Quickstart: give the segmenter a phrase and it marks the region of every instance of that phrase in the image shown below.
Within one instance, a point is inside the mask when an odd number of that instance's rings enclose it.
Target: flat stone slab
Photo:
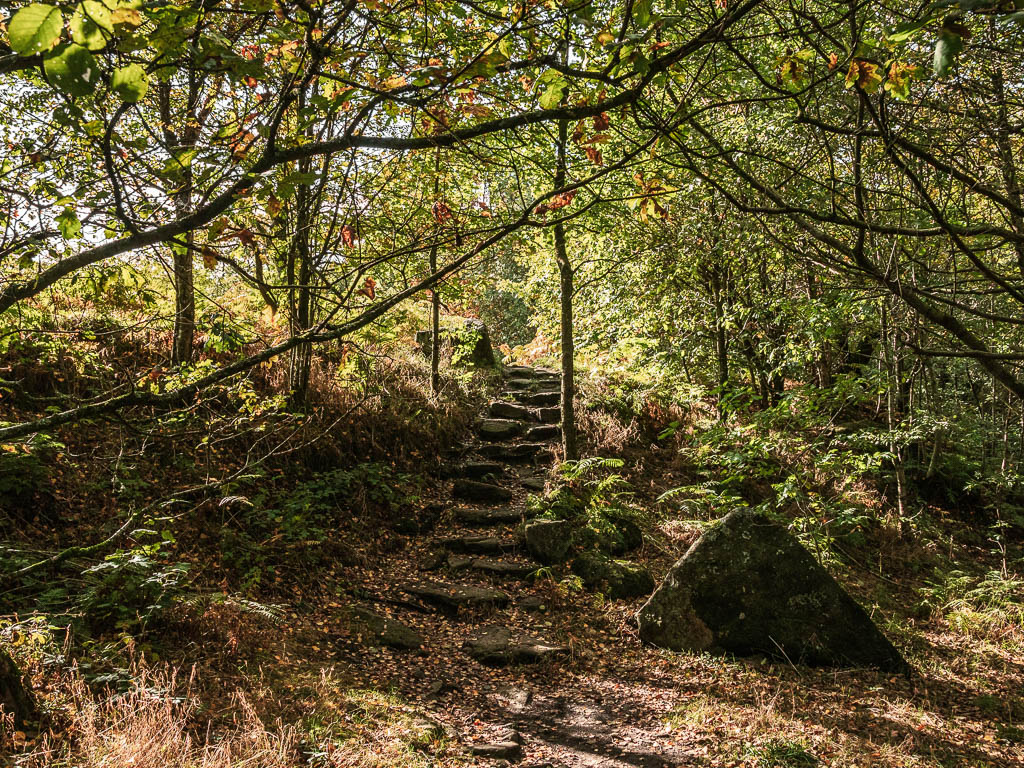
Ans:
[[[520,391],[513,394],[514,398],[521,403],[532,406],[545,407],[549,407],[558,405],[560,401],[560,393],[556,391],[550,392],[538,392]]]
[[[511,490],[495,484],[466,479],[462,478],[455,481],[452,492],[456,498],[474,501],[499,503],[511,500],[514,495]]]
[[[502,367],[503,372],[508,376],[512,378],[519,377],[530,377],[536,374],[537,369],[531,366],[517,365],[510,365]]]
[[[521,745],[515,742],[507,742],[479,743],[470,745],[469,749],[473,756],[497,760],[516,760],[522,757],[523,749]]]
[[[493,475],[499,475],[503,474],[505,470],[505,466],[499,462],[489,461],[467,461],[457,470],[462,477],[470,479],[477,479]]]
[[[542,477],[533,477],[529,478],[524,478],[521,482],[522,486],[528,490],[539,492],[543,491],[546,486],[546,479]]]
[[[450,551],[473,554],[497,554],[513,552],[518,549],[518,544],[513,538],[503,538],[487,535],[471,535],[440,538],[436,540],[436,544]]]
[[[516,663],[534,663],[565,655],[569,649],[565,646],[554,644],[529,635],[516,633],[503,626],[490,626],[470,635],[463,644],[464,650],[473,658],[483,663],[497,665]]]
[[[532,441],[544,441],[556,439],[561,436],[561,430],[560,426],[553,424],[543,424],[529,428],[525,435],[525,439]]]
[[[786,528],[751,510],[736,510],[706,532],[669,571],[661,585],[637,614],[641,640],[674,651],[722,651],[739,655],[764,654],[797,663],[832,666],[874,666],[888,671],[907,672],[911,668],[861,608]]]
[[[543,392],[560,391],[561,385],[560,379],[556,379],[545,377],[533,377],[529,378],[519,378],[511,379],[506,382],[507,389],[512,390],[527,390],[537,392]]]
[[[449,567],[458,570],[474,570],[501,576],[506,576],[519,579],[524,578],[535,572],[540,567],[536,564],[525,563],[497,558],[477,557],[450,557],[448,561]]]
[[[538,418],[537,412],[528,407],[519,404],[502,401],[496,401],[489,404],[488,415],[494,419],[510,419],[514,420],[536,422]]]
[[[522,518],[522,512],[518,510],[509,508],[486,509],[466,508],[457,508],[453,513],[454,518],[459,522],[468,525],[504,525],[518,523]]]
[[[543,407],[538,409],[538,417],[540,422],[544,424],[558,424],[561,420],[561,409],[557,406],[552,407]]]
[[[524,425],[519,421],[508,419],[484,419],[479,424],[477,430],[478,434],[484,439],[493,440],[501,440],[512,439],[522,434],[524,430]]]
[[[503,372],[510,378],[560,377],[561,373],[552,369],[537,367],[517,365],[504,366]]]
[[[536,443],[519,443],[510,445],[502,444],[486,444],[478,447],[477,452],[488,459],[509,462],[519,462],[528,461],[534,458],[540,453],[548,450],[548,446]]]
[[[354,607],[350,609],[351,629],[361,636],[364,642],[371,645],[378,645],[403,650],[416,650],[421,648],[423,644],[423,638],[416,632],[404,624],[396,620],[362,607]]]
[[[420,582],[408,585],[404,588],[406,592],[427,601],[449,609],[472,608],[489,606],[502,607],[508,604],[509,596],[502,591],[485,587],[437,582]]]

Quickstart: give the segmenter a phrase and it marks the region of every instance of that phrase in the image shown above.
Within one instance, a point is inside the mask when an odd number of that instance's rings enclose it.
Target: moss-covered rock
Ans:
[[[571,543],[571,525],[568,521],[543,519],[530,522],[524,527],[524,538],[526,547],[531,556],[543,563],[549,565],[563,562],[567,559]]]
[[[596,547],[609,554],[618,555],[638,549],[643,543],[642,530],[635,520],[624,515],[611,515],[607,516],[596,516],[583,524],[576,533],[576,542],[585,547]]]
[[[637,564],[621,560],[615,560],[596,550],[590,550],[577,557],[572,564],[572,570],[583,582],[587,588],[601,592],[611,599],[627,599],[649,594],[655,586],[653,577],[647,569]]]
[[[646,642],[676,651],[722,651],[741,655],[764,654],[815,665],[874,666],[890,671],[907,671],[909,666],[893,645],[884,637],[865,612],[785,528],[750,510],[737,510],[707,531],[671,569],[660,587],[638,613],[640,636]]]

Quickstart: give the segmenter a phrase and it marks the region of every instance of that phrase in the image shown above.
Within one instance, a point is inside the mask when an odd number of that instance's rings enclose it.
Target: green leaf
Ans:
[[[313,172],[303,172],[295,171],[285,175],[281,180],[281,183],[291,185],[310,185],[316,182],[318,178],[318,174]]]
[[[536,85],[538,89],[545,87],[539,98],[539,104],[542,109],[551,109],[557,107],[562,100],[568,90],[568,82],[562,73],[554,69],[547,69],[538,79]]]
[[[95,58],[86,48],[73,43],[60,46],[55,52],[44,60],[44,70],[48,79],[61,90],[74,96],[87,96],[93,93],[100,80],[101,71]]]
[[[652,19],[652,12],[653,0],[638,0],[633,7],[633,19],[637,26],[644,28],[650,26]]]
[[[117,94],[125,101],[131,103],[136,103],[144,97],[148,89],[148,75],[142,66],[138,64],[132,64],[119,68],[112,75],[111,90]]]
[[[53,48],[59,40],[63,25],[63,17],[59,8],[42,4],[32,4],[22,9],[15,14],[9,25],[8,34],[11,48],[18,54],[27,56],[47,51]]]
[[[891,42],[896,43],[904,42],[914,36],[928,25],[933,20],[930,15],[922,20],[900,24],[886,33],[886,39]]]
[[[542,109],[552,109],[558,106],[562,100],[566,90],[565,86],[558,84],[549,85],[541,95],[539,99],[539,104]]]
[[[948,73],[955,56],[963,49],[963,42],[961,36],[943,30],[935,49],[933,61],[933,70],[936,76],[943,77]]]
[[[109,9],[100,2],[93,0],[84,0],[76,9],[70,24],[73,41],[93,52],[105,48],[109,38],[113,33],[113,25]]]
[[[66,207],[56,220],[61,235],[66,239],[73,239],[80,235],[82,225],[77,216],[72,208]]]

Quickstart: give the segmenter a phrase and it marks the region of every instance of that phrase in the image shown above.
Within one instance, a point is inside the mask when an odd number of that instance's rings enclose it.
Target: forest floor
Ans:
[[[765,658],[735,658],[665,652],[640,644],[633,615],[644,600],[614,601],[574,588],[547,568],[534,579],[472,573],[462,564],[438,559],[438,538],[512,531],[463,526],[453,516],[449,480],[437,476],[419,506],[446,510],[430,531],[400,534],[371,518],[348,520],[335,537],[347,543],[333,564],[305,570],[300,560],[273,585],[272,610],[241,610],[237,601],[204,602],[165,622],[156,641],[122,643],[121,658],[130,658],[134,694],[108,698],[100,707],[81,705],[87,695],[79,668],[65,663],[63,676],[52,671],[62,638],[49,638],[58,651],[29,665],[37,691],[48,702],[53,720],[43,733],[17,733],[0,765],[181,765],[220,768],[253,759],[260,765],[364,766],[378,768],[515,764],[537,768],[719,766],[883,766],[961,768],[1024,766],[1024,638],[1017,627],[994,627],[969,613],[923,616],[917,591],[921,576],[898,565],[902,554],[894,550],[874,567],[851,567],[839,579],[863,604],[887,606],[875,619],[916,670],[908,677],[867,670],[809,668]],[[485,665],[471,658],[462,647],[468,635],[494,624],[541,638],[567,651],[532,664]],[[492,587],[509,593],[509,606],[445,610],[409,594],[405,587],[428,580]],[[399,620],[425,638],[421,650],[398,650],[371,645],[354,630],[346,610],[354,601]],[[665,524],[633,555],[660,579],[694,535]],[[530,462],[509,467],[501,484],[516,490],[502,508],[522,509],[528,494],[521,482],[549,478],[550,464]],[[636,485],[652,497],[673,484],[658,456],[646,453]],[[200,561],[206,535],[199,528],[180,542]],[[965,561],[992,557],[957,547]],[[71,754],[61,750],[76,727]],[[526,562],[517,551],[507,561]]]

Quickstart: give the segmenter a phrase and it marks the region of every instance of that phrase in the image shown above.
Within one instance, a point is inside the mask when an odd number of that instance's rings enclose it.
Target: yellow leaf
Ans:
[[[114,25],[124,25],[136,27],[143,23],[142,15],[137,10],[129,8],[119,8],[111,11],[111,20]]]

